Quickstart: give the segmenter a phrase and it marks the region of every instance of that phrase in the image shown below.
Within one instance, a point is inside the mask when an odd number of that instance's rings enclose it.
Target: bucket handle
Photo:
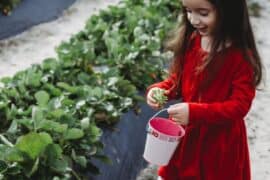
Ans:
[[[164,111],[167,111],[168,109],[169,108],[164,108],[160,110],[153,115],[149,120],[149,121],[156,117],[157,115]]]
[[[164,108],[160,110],[153,115],[148,121],[148,122],[154,118],[162,112],[169,110],[167,109],[169,108]],[[146,132],[149,133],[150,133],[149,127],[149,123],[147,123],[146,128]]]

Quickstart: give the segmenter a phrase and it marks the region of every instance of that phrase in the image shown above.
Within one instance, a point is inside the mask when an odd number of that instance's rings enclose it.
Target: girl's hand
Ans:
[[[172,105],[167,109],[168,113],[172,120],[178,124],[183,125],[187,125],[189,122],[189,107],[188,103],[177,103],[179,104]]]
[[[154,109],[158,109],[162,107],[164,105],[162,104],[161,104],[158,102],[157,101],[154,97],[154,95],[155,91],[159,90],[163,90],[163,89],[156,87],[152,87],[154,88],[151,88],[148,92],[146,99],[147,104],[153,108]],[[166,96],[167,92],[166,90],[164,94],[165,94]]]

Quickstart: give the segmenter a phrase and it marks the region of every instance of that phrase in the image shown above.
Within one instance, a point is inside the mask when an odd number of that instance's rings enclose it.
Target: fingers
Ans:
[[[159,108],[159,104],[158,104],[153,100],[147,99],[147,104],[152,107],[152,108],[157,109]]]
[[[169,90],[165,90],[164,94],[167,95],[171,92]]]
[[[152,104],[156,104],[157,103],[155,99],[152,97],[152,93],[151,92],[148,94],[147,101]]]
[[[172,105],[167,109],[168,113],[172,120],[173,121],[179,124],[185,125],[188,124],[189,120],[189,113],[188,104],[186,103],[177,103],[179,104]]]
[[[186,123],[182,120],[184,119],[180,117],[171,117],[170,120],[179,125],[183,125]]]
[[[147,95],[147,104],[152,107],[152,108],[157,109],[161,108],[160,103],[159,105],[153,97],[153,90],[158,88],[155,87],[151,89],[150,89]]]
[[[173,118],[171,118],[172,121],[176,123],[181,125],[182,124],[179,119]]]
[[[183,119],[183,117],[179,116],[173,116],[175,117],[171,117],[171,120],[177,124],[180,125],[186,124],[185,123]]]
[[[183,103],[179,103],[174,105],[169,106],[168,111],[167,109],[168,113],[168,114],[173,115],[175,115],[181,113],[182,105],[181,104]]]

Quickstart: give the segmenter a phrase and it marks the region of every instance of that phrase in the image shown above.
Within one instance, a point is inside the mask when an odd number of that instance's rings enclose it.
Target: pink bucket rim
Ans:
[[[164,118],[160,117],[156,117],[154,118],[149,120],[148,125],[150,129],[155,131],[156,132],[164,136],[170,137],[173,138],[179,138],[179,139],[183,137],[185,135],[185,131],[183,127],[180,125],[176,125],[180,128],[181,134],[176,136],[164,134],[165,133],[160,132],[152,127],[150,123],[152,120],[157,119],[168,121],[169,119]]]

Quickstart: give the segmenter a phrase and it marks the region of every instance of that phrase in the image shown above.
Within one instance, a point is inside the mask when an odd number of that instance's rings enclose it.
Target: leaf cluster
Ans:
[[[161,51],[161,43],[167,31],[175,20],[178,9],[177,0],[157,0],[142,1],[124,0],[117,6],[112,6],[91,17],[87,22],[84,30],[73,36],[69,42],[63,42],[57,49],[58,57],[45,59],[42,64],[35,65],[23,71],[18,72],[12,77],[2,78],[0,84],[0,117],[1,121],[0,136],[0,179],[84,179],[87,172],[99,173],[98,168],[94,165],[93,160],[98,159],[109,164],[110,160],[102,153],[103,145],[100,139],[102,132],[100,125],[112,125],[118,122],[120,116],[129,109],[136,107],[142,98],[138,95],[138,89],[144,88],[163,75],[164,64],[168,58]]]

